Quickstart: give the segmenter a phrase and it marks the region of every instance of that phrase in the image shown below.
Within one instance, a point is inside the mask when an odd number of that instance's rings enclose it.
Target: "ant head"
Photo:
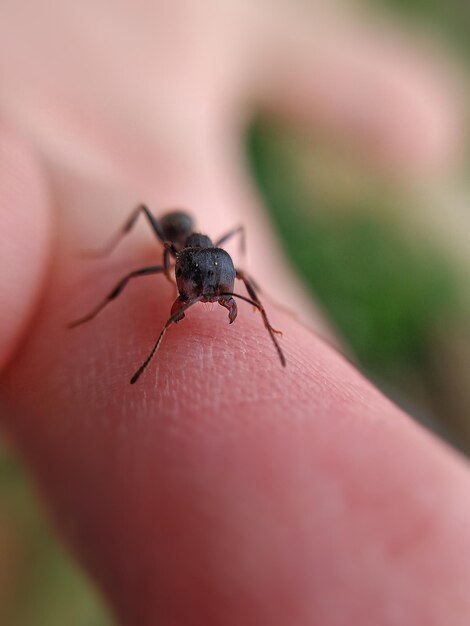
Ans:
[[[165,214],[158,220],[165,236],[166,240],[174,244],[183,246],[187,238],[193,231],[194,223],[192,217],[184,211],[176,210]]]
[[[236,275],[232,260],[228,253],[224,250],[212,247],[185,247],[178,255],[176,262],[175,272],[178,289],[183,300],[193,299],[200,296],[209,297],[215,296],[220,293],[232,292]]]

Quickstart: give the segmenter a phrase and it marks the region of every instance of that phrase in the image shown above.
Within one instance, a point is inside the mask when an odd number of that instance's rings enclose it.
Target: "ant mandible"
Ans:
[[[190,307],[199,302],[217,302],[228,310],[229,324],[233,323],[237,316],[237,305],[234,298],[238,298],[249,303],[259,310],[265,326],[269,333],[279,356],[282,366],[286,366],[286,361],[275,335],[282,334],[270,325],[265,310],[258,297],[253,282],[243,271],[236,269],[229,254],[219,246],[238,233],[241,237],[242,249],[245,247],[243,226],[236,227],[217,240],[214,244],[208,236],[193,231],[193,221],[190,215],[182,211],[170,211],[157,220],[145,205],[141,204],[133,211],[121,230],[113,237],[109,243],[98,255],[106,255],[112,251],[124,235],[130,231],[141,213],[146,217],[153,231],[164,247],[163,256],[163,265],[145,267],[132,272],[123,277],[107,297],[87,315],[70,323],[68,328],[73,328],[94,318],[108,303],[119,295],[132,278],[145,275],[163,273],[170,282],[174,284],[171,275],[171,256],[175,261],[174,265],[178,295],[172,306],[170,315],[149,355],[131,379],[130,383],[135,384],[149,364],[159,347],[166,331],[172,324],[181,321]],[[234,285],[236,278],[243,282],[250,297],[234,293]]]

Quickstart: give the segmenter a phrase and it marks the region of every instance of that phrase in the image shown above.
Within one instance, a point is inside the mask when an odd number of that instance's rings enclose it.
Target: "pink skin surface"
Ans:
[[[0,277],[0,369],[4,366],[20,340],[30,319],[44,281],[51,244],[51,231],[50,200],[43,170],[32,153],[31,148],[7,128],[0,126]]]
[[[281,7],[268,34],[258,28],[264,14],[227,1],[222,12],[207,0],[198,5],[141,3],[139,16],[125,1],[115,13],[103,2],[96,8],[53,2],[28,6],[6,2],[0,14],[0,71],[4,114],[38,150],[40,157],[4,127],[0,127],[0,183],[1,411],[3,428],[29,466],[59,530],[94,577],[122,624],[130,625],[409,626],[467,626],[470,613],[470,480],[467,464],[393,406],[328,345],[267,296],[264,301],[273,326],[282,329],[287,368],[282,368],[258,313],[241,301],[237,320],[230,326],[224,308],[196,305],[166,336],[158,356],[134,387],[128,381],[147,354],[170,311],[175,292],[162,276],[139,278],[91,323],[69,331],[64,326],[93,307],[127,271],[160,261],[162,251],[141,224],[107,260],[78,261],[77,250],[103,245],[137,201],[146,200],[157,212],[176,203],[193,209],[201,229],[214,238],[241,221],[247,224],[250,271],[276,300],[303,314],[316,329],[322,327],[285,265],[267,228],[238,151],[239,131],[256,75],[257,97],[303,124],[321,129],[398,176],[432,177],[455,157],[456,108],[443,78],[411,49],[393,55],[392,46],[366,30],[328,20],[328,30],[336,39],[317,37],[312,51],[304,34],[306,19]],[[391,129],[366,112],[390,101],[391,93],[399,109]],[[340,80],[343,103],[331,109],[322,104],[336,101],[335,78],[347,75],[348,66],[355,72],[357,93]],[[289,92],[269,66],[296,61]],[[309,64],[332,69],[322,80],[307,80]],[[21,24],[27,31],[20,50],[16,33]]]

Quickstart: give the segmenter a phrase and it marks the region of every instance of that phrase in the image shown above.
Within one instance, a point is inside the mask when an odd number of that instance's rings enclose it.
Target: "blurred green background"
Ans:
[[[247,151],[253,174],[275,222],[288,257],[335,325],[355,361],[387,394],[417,417],[463,450],[470,450],[467,379],[470,366],[470,342],[467,273],[436,234],[412,229],[415,199],[364,172],[320,143],[309,142],[261,116],[247,134]],[[12,626],[104,626],[112,622],[93,588],[52,535],[22,467],[0,446],[0,624]],[[433,36],[465,63],[470,50],[470,6],[460,0],[370,0],[369,4],[391,11]]]

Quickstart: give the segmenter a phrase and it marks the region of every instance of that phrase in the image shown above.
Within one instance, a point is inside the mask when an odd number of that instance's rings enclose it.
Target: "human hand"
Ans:
[[[3,425],[32,469],[61,530],[100,585],[124,624],[466,624],[469,607],[468,471],[461,460],[399,412],[338,355],[291,316],[267,302],[274,327],[281,328],[288,365],[283,371],[258,316],[242,306],[236,323],[229,327],[223,312],[197,308],[168,335],[156,362],[134,388],[127,383],[169,313],[172,292],[164,280],[143,279],[87,326],[67,332],[64,325],[101,299],[122,274],[161,255],[141,227],[111,257],[101,262],[77,262],[76,250],[102,245],[139,199],[155,207],[186,206],[196,214],[201,228],[213,236],[240,222],[247,224],[250,268],[266,291],[295,311],[308,306],[280,257],[245,173],[239,147],[241,130],[254,100],[346,144],[395,175],[430,176],[450,163],[456,150],[455,106],[440,79],[410,51],[398,58],[390,39],[385,43],[337,16],[318,14],[314,23],[280,3],[267,20],[264,5],[160,3],[121,4],[119,14],[106,3],[91,7],[51,2],[45,5],[4,4],[0,26],[2,105],[6,117],[24,131],[24,141],[3,130],[0,206],[3,238],[9,245],[0,246],[2,391]],[[393,119],[379,116],[393,100]],[[41,163],[31,154],[28,141],[41,151]],[[46,194],[46,175],[53,193]]]

